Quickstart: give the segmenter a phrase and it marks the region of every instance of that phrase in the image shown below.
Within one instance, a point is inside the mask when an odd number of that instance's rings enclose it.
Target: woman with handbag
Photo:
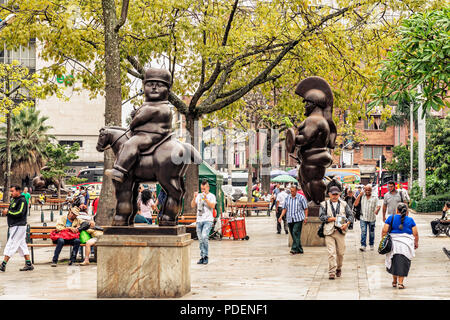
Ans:
[[[411,264],[411,260],[415,255],[415,251],[418,247],[418,243],[419,237],[417,227],[415,222],[412,218],[408,216],[408,209],[405,203],[399,203],[397,207],[396,214],[389,216],[386,220],[382,232],[382,238],[389,234],[392,241],[392,248],[386,255],[385,261],[386,269],[393,277],[392,285],[394,288],[398,286],[399,289],[404,289],[404,278],[408,275]]]

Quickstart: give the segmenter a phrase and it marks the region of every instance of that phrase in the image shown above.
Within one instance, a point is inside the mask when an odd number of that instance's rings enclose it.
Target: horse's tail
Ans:
[[[196,149],[195,147],[190,144],[186,143],[185,144],[185,150],[186,148],[188,153],[189,151],[191,163],[197,164],[201,164],[203,161],[203,160],[200,154]]]

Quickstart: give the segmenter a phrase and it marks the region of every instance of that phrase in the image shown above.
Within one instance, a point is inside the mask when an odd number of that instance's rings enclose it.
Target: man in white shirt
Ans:
[[[279,187],[280,191],[277,195],[275,202],[276,202],[276,209],[277,229],[277,234],[281,234],[281,223],[278,221],[282,213],[283,207],[288,194],[285,190],[284,186],[282,185]],[[282,219],[283,221],[284,229],[286,234],[288,234],[288,226],[285,214]]]
[[[191,205],[192,208],[197,207],[197,212],[196,227],[197,235],[199,243],[201,258],[196,264],[208,264],[209,235],[211,229],[213,225],[214,218],[213,214],[213,210],[216,204],[216,199],[215,195],[209,192],[210,187],[207,180],[203,180],[201,185],[201,189],[202,193],[195,192]]]

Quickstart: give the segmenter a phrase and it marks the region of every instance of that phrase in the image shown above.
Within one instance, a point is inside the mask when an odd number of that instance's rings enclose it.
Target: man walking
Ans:
[[[406,199],[404,195],[396,190],[395,182],[393,181],[389,181],[387,185],[388,185],[388,188],[389,192],[384,195],[383,208],[383,222],[385,222],[386,218],[386,213],[389,215],[395,214],[397,207],[400,202],[406,202]]]
[[[354,203],[355,207],[361,203],[361,216],[360,220],[361,232],[361,245],[360,250],[364,252],[366,250],[367,228],[369,228],[369,241],[370,249],[374,251],[375,228],[376,220],[376,216],[380,210],[380,206],[378,204],[378,198],[372,195],[372,186],[369,184],[364,187],[364,192],[361,192]]]
[[[25,257],[25,266],[19,270],[22,271],[30,271],[34,269],[33,265],[31,263],[29,252],[26,241],[26,230],[28,209],[28,205],[25,196],[21,194],[21,186],[14,186],[9,189],[12,197],[10,203],[9,208],[3,210],[2,215],[7,215],[7,221],[9,228],[9,237],[4,250],[4,259],[0,267],[0,271],[5,272],[7,263],[12,256],[18,251],[20,255]]]
[[[297,193],[298,189],[296,185],[292,185],[290,190],[291,194],[286,197],[281,215],[278,221],[280,224],[285,214],[287,216],[287,220],[289,228],[293,241],[290,253],[293,254],[303,254],[303,249],[301,243],[301,235],[302,227],[303,223],[307,224],[308,213],[308,209],[307,202],[305,197]]]
[[[274,202],[276,203],[276,209],[277,229],[277,234],[281,234],[281,221],[280,223],[279,219],[281,216],[286,198],[288,194],[282,184],[279,188],[280,189]],[[286,217],[284,214],[282,218],[285,232],[287,235],[288,233],[288,228],[287,224]]]
[[[341,275],[345,250],[345,234],[350,224],[353,220],[353,216],[346,202],[340,199],[341,190],[336,186],[334,186],[329,189],[329,195],[330,199],[322,202],[320,206],[319,217],[320,220],[325,223],[324,228],[325,241],[328,253],[329,273],[329,279],[333,280]]]
[[[195,192],[193,200],[191,202],[191,208],[197,207],[196,230],[199,243],[201,258],[196,264],[208,264],[209,246],[209,234],[211,229],[213,225],[214,218],[213,214],[213,210],[216,204],[216,199],[215,195],[209,192],[210,187],[207,180],[203,180],[201,185],[201,189],[202,193]]]

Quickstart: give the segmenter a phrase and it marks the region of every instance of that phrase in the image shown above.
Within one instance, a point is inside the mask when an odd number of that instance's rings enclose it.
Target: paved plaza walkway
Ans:
[[[417,223],[420,237],[419,248],[413,261],[409,276],[405,281],[406,290],[399,290],[391,287],[391,276],[385,271],[384,258],[375,251],[359,252],[360,229],[358,222],[346,237],[346,250],[342,277],[332,281],[328,280],[326,247],[306,247],[303,255],[289,255],[288,234],[276,234],[276,224],[274,215],[270,216],[247,217],[247,229],[250,240],[235,240],[210,241],[210,263],[206,265],[196,265],[199,255],[198,242],[194,241],[191,247],[191,292],[182,299],[269,299],[285,299],[289,300],[304,299],[386,299],[450,299],[450,261],[443,252],[442,247],[450,248],[450,238],[442,235],[436,238],[431,232],[429,222],[438,215],[427,215],[411,214]],[[96,264],[85,267],[68,266],[66,261],[54,268],[49,265],[55,248],[37,248],[35,252],[35,270],[31,272],[20,272],[19,268],[23,266],[23,259],[17,254],[8,262],[6,273],[0,273],[0,299],[96,299]],[[0,246],[2,255],[6,237],[6,217],[1,217],[0,222]],[[33,225],[41,225],[39,211],[33,211],[28,221]],[[379,244],[382,222],[378,215],[375,244]],[[67,259],[70,251],[66,246],[61,253],[60,258]],[[46,221],[50,213],[46,210]]]

